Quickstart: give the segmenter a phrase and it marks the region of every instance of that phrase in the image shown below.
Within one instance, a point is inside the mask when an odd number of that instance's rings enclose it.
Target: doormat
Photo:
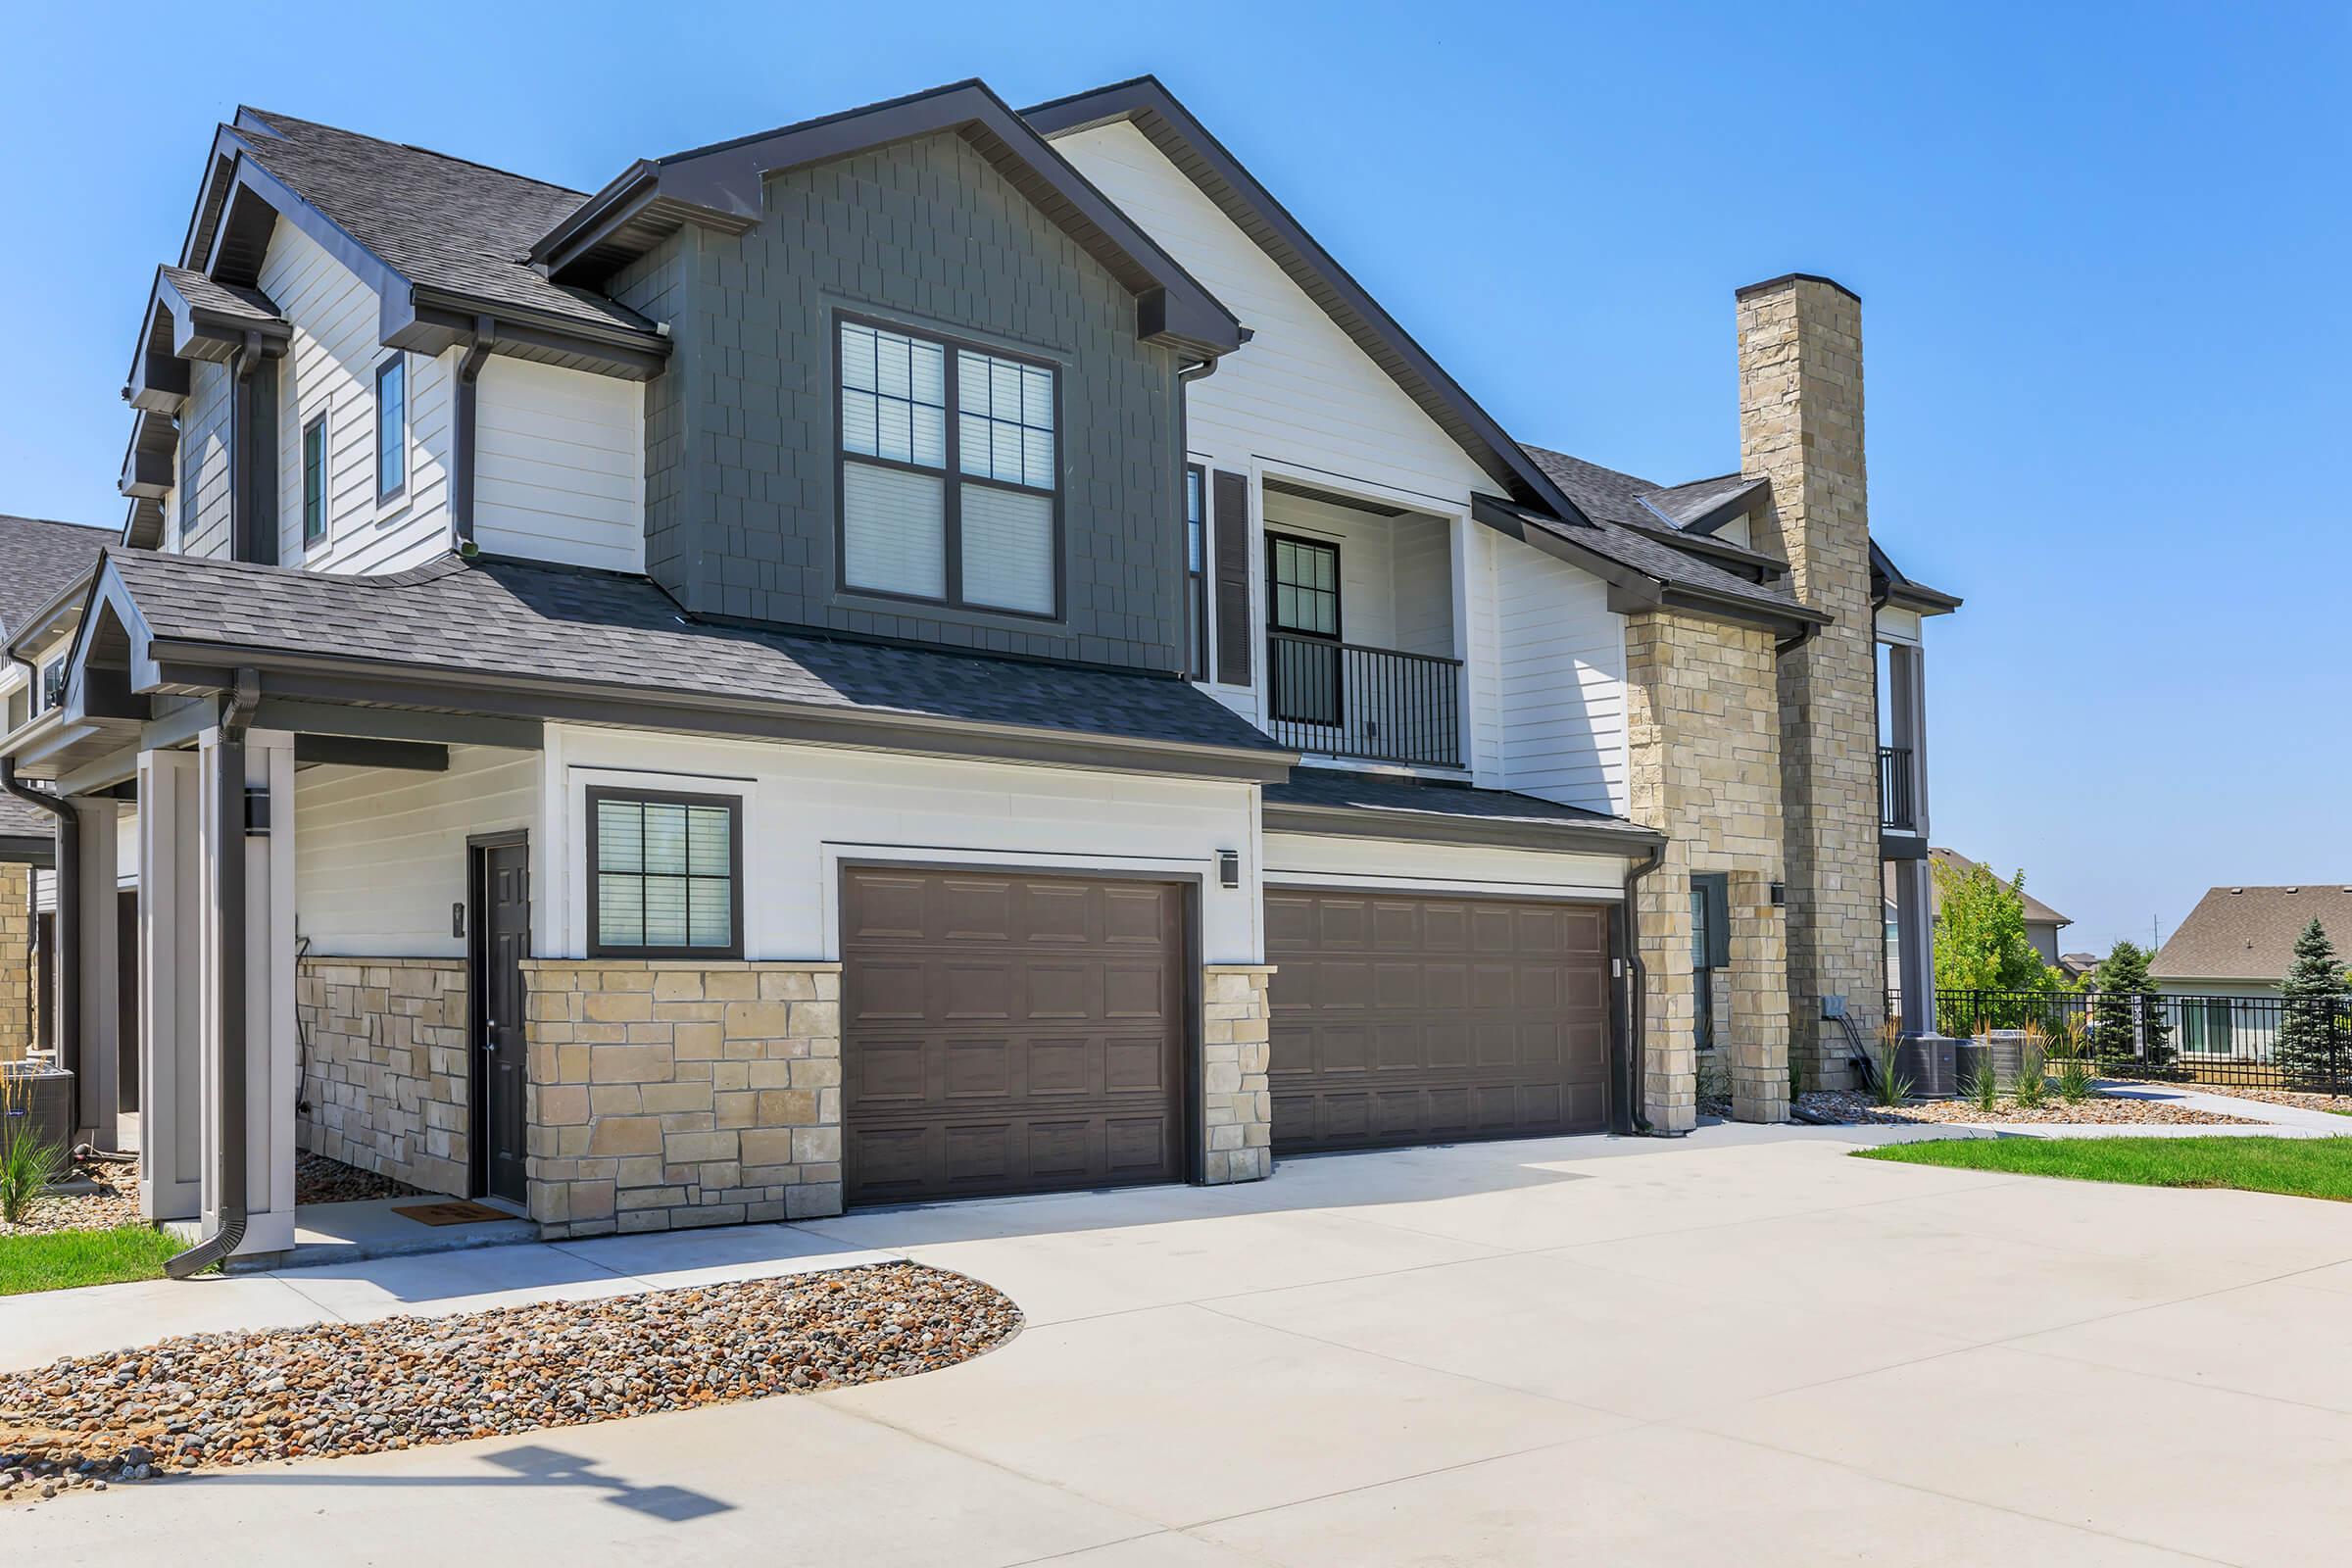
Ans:
[[[438,1227],[515,1218],[512,1213],[474,1201],[453,1200],[444,1201],[405,1206],[395,1206],[391,1212],[426,1225]]]

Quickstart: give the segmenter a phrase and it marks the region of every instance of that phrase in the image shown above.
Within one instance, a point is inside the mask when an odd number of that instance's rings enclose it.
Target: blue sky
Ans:
[[[186,53],[191,13],[90,6],[15,24],[0,122],[19,149],[18,242],[0,250],[0,292],[17,310],[16,373],[0,379],[0,511],[114,523],[125,421],[118,395],[153,266],[179,244],[211,128],[242,100],[593,189],[628,162],[976,74],[1017,105],[1156,72],[1509,429],[1525,438],[1668,482],[1737,466],[1732,290],[1791,269],[1836,275],[1865,300],[1873,526],[1909,572],[1969,600],[1930,640],[1936,838],[2028,881],[2076,922],[2071,947],[2170,930],[2208,883],[2352,881],[2343,811],[2352,765],[2352,554],[2344,472],[2351,429],[2352,9],[2275,7],[1505,6],[1189,4],[1177,18],[1121,5],[677,6],[574,4],[555,14],[403,2],[393,9],[240,6],[231,47]]]

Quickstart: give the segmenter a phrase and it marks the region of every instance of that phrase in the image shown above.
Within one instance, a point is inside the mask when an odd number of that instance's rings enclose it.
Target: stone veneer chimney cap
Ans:
[[[1837,289],[1860,305],[1860,297],[1855,291],[1833,278],[1820,274],[1796,271],[1786,273],[1737,289],[1735,299],[1742,299],[1759,292],[1775,289],[1795,281],[1808,281],[1820,283]]]

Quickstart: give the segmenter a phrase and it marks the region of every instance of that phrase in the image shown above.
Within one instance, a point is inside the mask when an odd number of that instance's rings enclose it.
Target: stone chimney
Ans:
[[[1771,503],[1752,524],[1755,546],[1788,560],[1796,597],[1833,620],[1778,661],[1787,890],[1787,940],[1791,1054],[1814,1086],[1847,1085],[1848,1035],[1827,1012],[1840,1004],[1864,1043],[1875,1046],[1885,1010],[1886,959],[1877,766],[1876,659],[1869,550],[1860,302],[1852,292],[1825,277],[1791,274],[1738,290],[1741,471],[1771,480]]]

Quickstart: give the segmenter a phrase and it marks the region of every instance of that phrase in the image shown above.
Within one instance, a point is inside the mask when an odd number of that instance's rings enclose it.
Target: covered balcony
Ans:
[[[1447,519],[1269,478],[1263,497],[1266,629],[1262,725],[1276,741],[1311,755],[1444,770],[1465,766],[1463,731],[1463,663],[1457,652],[1451,540]]]

